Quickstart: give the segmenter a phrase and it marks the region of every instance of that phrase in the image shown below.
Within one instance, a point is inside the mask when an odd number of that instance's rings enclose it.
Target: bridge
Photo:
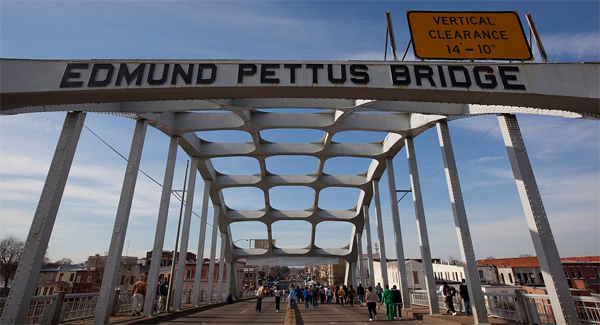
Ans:
[[[39,274],[86,115],[90,113],[108,113],[135,120],[136,124],[100,293],[95,301],[94,324],[108,323],[115,303],[115,289],[147,127],[153,127],[170,137],[164,182],[153,245],[153,256],[159,256],[163,250],[166,225],[178,148],[182,148],[190,158],[192,170],[187,180],[187,197],[179,252],[187,252],[194,188],[199,174],[204,183],[198,256],[201,262],[205,245],[210,246],[207,303],[213,303],[215,283],[218,298],[224,292],[240,293],[240,285],[231,271],[223,280],[223,268],[230,269],[241,258],[254,265],[319,265],[341,258],[346,264],[345,284],[354,286],[368,274],[374,284],[370,206],[374,205],[381,260],[385,260],[379,181],[386,172],[397,257],[397,283],[404,297],[413,297],[408,287],[393,165],[392,160],[402,148],[406,149],[426,283],[424,295],[428,314],[439,315],[439,299],[436,292],[413,138],[434,127],[439,139],[465,275],[472,303],[473,324],[490,323],[486,299],[482,293],[448,125],[452,120],[485,114],[497,115],[525,215],[548,292],[546,300],[556,324],[578,324],[582,322],[581,309],[586,306],[571,295],[524,144],[516,114],[534,114],[598,120],[600,103],[599,63],[536,64],[530,63],[480,63],[300,61],[66,61],[2,59],[0,105],[1,115],[53,112],[68,112],[11,290],[0,317],[3,324],[21,324],[26,322]],[[305,186],[315,191],[312,207],[305,210],[278,210],[272,207],[269,189],[279,186]],[[307,247],[279,248],[273,242],[273,224],[283,219],[310,222],[310,243]],[[316,171],[308,175],[276,175],[266,169],[266,158],[279,155],[315,157],[319,162]],[[257,220],[267,226],[268,248],[247,248],[236,245],[231,238],[231,224]],[[323,222],[346,222],[353,226],[347,245],[341,248],[318,247],[315,243],[317,225]],[[316,142],[295,144],[272,143],[262,138],[260,132],[269,129],[316,129],[324,132],[326,137]],[[328,210],[319,208],[319,192],[332,187],[360,189],[358,201],[353,209]],[[259,210],[235,210],[227,205],[223,189],[254,187],[264,194],[264,208]],[[260,172],[253,175],[229,175],[217,172],[210,160],[222,157],[251,157],[258,161]],[[368,171],[355,175],[328,174],[324,170],[325,161],[337,157],[360,157],[372,160]],[[240,143],[214,143],[201,139],[195,131],[236,130],[250,133],[252,141]],[[345,131],[389,132],[381,142],[352,144],[333,142],[333,135]],[[175,279],[173,309],[182,310],[184,259],[180,259]],[[192,306],[200,306],[202,263],[198,263],[197,274],[190,300]],[[156,286],[148,286],[143,317],[151,317]],[[205,244],[209,200],[214,208],[212,241]],[[149,270],[148,283],[157,283],[159,264],[154,263]],[[323,110],[319,112],[274,112],[283,108]],[[366,238],[368,265],[362,263],[362,245]],[[403,310],[413,310],[414,299],[406,299]],[[220,270],[217,283],[212,281],[217,259]],[[390,279],[386,265],[381,263],[382,279]],[[218,232],[224,244],[217,253],[216,240]]]

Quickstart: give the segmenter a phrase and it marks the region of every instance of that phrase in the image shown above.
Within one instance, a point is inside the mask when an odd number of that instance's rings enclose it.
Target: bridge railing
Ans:
[[[523,323],[528,322],[532,324],[547,325],[553,325],[557,324],[550,304],[548,295],[527,294],[523,294],[522,303],[519,302],[519,296],[514,293],[497,293],[483,292],[488,317],[494,317]],[[578,314],[582,325],[600,325],[600,295],[594,295],[589,297],[577,296],[573,297]],[[426,290],[411,290],[411,304],[418,306],[428,306],[427,294]],[[455,295],[454,300],[455,310],[464,312],[464,306],[461,299]],[[438,295],[440,309],[446,309],[444,296]],[[519,306],[524,306],[524,309]]]

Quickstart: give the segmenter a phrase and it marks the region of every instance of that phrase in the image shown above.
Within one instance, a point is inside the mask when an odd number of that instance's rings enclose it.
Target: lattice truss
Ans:
[[[152,125],[167,134],[181,136],[180,145],[190,156],[199,157],[198,169],[203,178],[210,181],[210,199],[219,211],[219,227],[227,245],[225,253],[227,261],[242,258],[277,259],[281,257],[311,260],[323,258],[342,258],[348,261],[357,261],[356,233],[364,229],[363,205],[369,205],[373,196],[373,181],[379,180],[385,169],[385,158],[395,156],[404,144],[404,136],[415,136],[447,116],[400,112],[402,105],[378,105],[374,102],[323,99],[319,100],[252,100],[246,99],[221,101],[197,101],[185,112],[139,114],[138,117],[148,119]],[[234,244],[231,237],[231,224],[246,221],[256,221],[265,223],[269,242],[273,239],[273,222],[302,220],[311,224],[310,243],[307,247],[281,248],[271,244],[269,248],[243,248]],[[313,189],[315,194],[311,208],[304,210],[278,210],[272,207],[269,190],[278,186],[303,186]],[[311,156],[318,160],[317,170],[307,175],[280,175],[269,172],[266,166],[266,158],[282,155],[289,156]],[[353,225],[348,244],[341,248],[323,248],[315,245],[317,224],[326,221],[347,222]],[[253,187],[261,190],[264,196],[264,208],[260,210],[236,210],[229,207],[221,190],[238,187]],[[344,210],[324,210],[319,207],[319,192],[331,187],[353,188],[361,190],[355,208]],[[259,132],[267,129],[310,129],[324,131],[324,137],[319,141],[308,143],[273,143],[262,138]],[[253,157],[259,162],[260,173],[252,175],[231,175],[217,172],[210,159],[223,157]],[[365,172],[354,175],[328,174],[324,172],[325,161],[338,157],[355,157],[371,159],[370,167]],[[196,131],[235,130],[250,133],[252,142],[232,143],[215,143],[200,139]],[[340,143],[332,141],[335,134],[344,131],[366,131],[389,132],[383,140],[372,143]],[[282,114],[273,109],[268,112],[257,110],[261,108],[319,108],[323,111],[305,113],[286,110]],[[181,111],[183,103],[175,101],[165,105],[171,106],[166,111]],[[377,114],[364,114],[376,110]]]

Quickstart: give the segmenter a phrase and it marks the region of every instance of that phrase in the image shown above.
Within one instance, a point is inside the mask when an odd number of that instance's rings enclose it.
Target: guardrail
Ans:
[[[510,320],[517,322],[544,325],[553,325],[557,324],[547,295],[504,293],[497,293],[483,292],[488,317],[492,317]],[[582,325],[600,325],[600,295],[593,295],[588,297],[578,296],[573,297],[578,315]],[[428,306],[427,294],[426,290],[411,290],[411,304],[419,306]],[[455,310],[464,312],[464,306],[461,299],[455,295],[454,300]],[[440,309],[446,309],[445,302],[445,297],[438,295],[439,305]]]
[[[90,318],[94,317],[96,310],[99,293],[64,294],[66,292],[59,292],[53,295],[39,296],[33,296],[24,324],[44,324],[59,323]],[[132,312],[132,293],[128,291],[115,290],[115,299],[111,315],[127,314]],[[182,304],[192,304],[193,290],[187,289],[182,292]],[[240,298],[254,297],[257,291],[240,291]],[[7,297],[0,297],[0,316],[4,310]],[[206,290],[201,290],[200,295],[200,301],[205,303],[207,294]],[[216,293],[213,293],[213,301],[224,301],[227,295],[223,294],[220,300],[217,300]]]

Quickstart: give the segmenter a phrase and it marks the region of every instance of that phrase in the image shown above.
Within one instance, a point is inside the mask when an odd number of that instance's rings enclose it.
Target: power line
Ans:
[[[482,135],[474,142],[470,145],[472,146],[476,143],[487,134],[494,128],[499,125],[497,121],[496,124],[495,124]]]
[[[128,159],[103,139],[97,134],[84,124],[84,127],[103,143],[107,146],[114,152],[126,161],[128,161]],[[139,168],[138,169],[139,171],[148,178],[156,184],[162,188],[163,188],[163,185]],[[171,195],[173,195],[181,204],[182,200],[181,195],[175,191],[171,191]],[[192,214],[196,216],[198,219],[202,219],[201,218],[197,213],[192,210]],[[212,226],[207,220],[207,225],[211,226],[212,228]],[[186,205],[186,203],[184,200],[183,204]],[[220,234],[218,233],[218,234],[220,238]]]

